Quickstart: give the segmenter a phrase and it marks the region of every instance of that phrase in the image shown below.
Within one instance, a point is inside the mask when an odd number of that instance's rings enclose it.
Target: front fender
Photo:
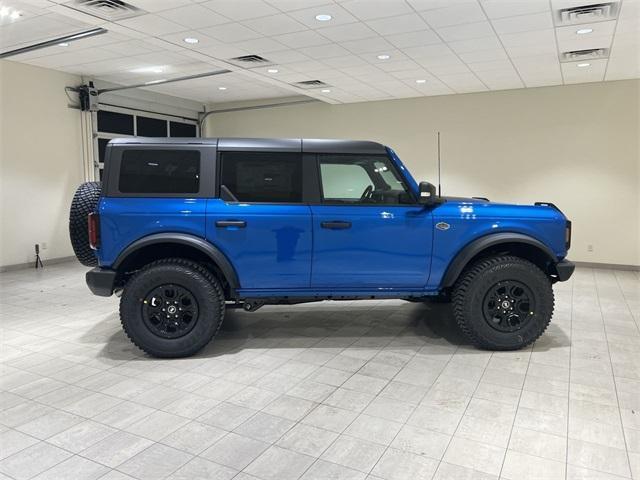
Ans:
[[[462,271],[473,258],[484,250],[504,244],[518,244],[527,245],[533,247],[551,264],[555,264],[558,260],[553,251],[546,245],[540,241],[530,236],[514,232],[501,232],[483,236],[472,241],[458,252],[449,264],[444,274],[440,283],[440,288],[447,288],[453,286]]]

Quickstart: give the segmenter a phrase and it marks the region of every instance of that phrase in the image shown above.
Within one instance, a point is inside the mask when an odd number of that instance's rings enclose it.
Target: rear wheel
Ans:
[[[194,262],[182,259],[164,259],[148,265],[132,277],[125,286],[120,304],[120,316],[124,331],[134,344],[147,353],[157,357],[183,357],[193,355],[207,345],[218,331],[223,321],[225,304],[223,292],[217,279],[206,269]]]
[[[453,303],[454,315],[459,326],[472,343],[481,348],[496,350],[512,350],[522,348],[530,344],[540,337],[547,327],[553,314],[554,298],[551,282],[539,268],[531,262],[515,256],[495,256],[480,260],[464,271],[453,289]]]

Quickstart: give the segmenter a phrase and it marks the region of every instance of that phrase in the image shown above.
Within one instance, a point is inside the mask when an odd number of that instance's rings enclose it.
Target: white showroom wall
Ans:
[[[55,71],[7,61],[0,61],[0,266],[12,265],[33,261],[34,244],[46,244],[47,249],[42,251],[43,258],[58,258],[73,255],[68,238],[68,208],[75,189],[83,180],[80,112],[66,107],[70,101],[65,94],[64,86],[79,84],[80,77]]]
[[[62,259],[73,255],[68,233],[68,211],[74,191],[85,178],[82,144],[81,112],[67,106],[77,102],[73,93],[69,99],[63,90],[67,86],[77,86],[84,82],[81,77],[52,70],[4,60],[0,60],[0,267],[20,265],[34,260],[34,244],[48,247],[40,252],[44,259]],[[101,102],[165,114],[195,118],[202,106],[195,102],[144,90],[134,89],[100,95]],[[95,82],[101,88],[115,86],[102,82]]]
[[[442,173],[443,195],[485,196],[495,201],[526,203],[545,201],[556,203],[573,222],[573,246],[569,257],[579,261],[640,266],[640,149],[639,98],[640,80],[623,81],[445,96],[337,105],[315,103],[293,106],[214,114],[207,121],[205,133],[209,136],[344,138],[375,140],[393,147],[417,179],[436,183],[436,131],[442,131]]]

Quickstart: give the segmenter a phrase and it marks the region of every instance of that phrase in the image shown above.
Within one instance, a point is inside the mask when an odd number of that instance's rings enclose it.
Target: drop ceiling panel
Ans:
[[[564,63],[561,65],[563,78],[566,84],[603,81],[607,64],[607,59],[593,60],[584,63],[589,63],[589,67],[580,67],[581,62],[576,62]]]
[[[409,14],[396,16],[367,21],[366,24],[380,35],[385,35],[402,34],[410,32],[423,31],[428,29],[427,25],[423,20],[413,12]]]
[[[582,24],[578,26],[568,26],[556,28],[556,32],[558,47],[561,52],[599,48],[609,48],[612,42],[616,26],[616,20],[586,24]],[[588,34],[579,34],[576,32],[588,29],[593,31]]]
[[[233,72],[219,77],[144,87],[203,102],[223,103],[229,101],[307,95],[332,103],[529,87],[640,77],[640,0],[614,0],[619,14],[611,20],[560,26],[557,8],[594,3],[587,0],[178,0],[128,0],[143,10],[139,16],[113,23],[68,8],[66,0],[3,1],[19,11],[18,18],[0,18],[0,40],[4,51],[103,25],[110,33],[70,43],[68,47],[54,46],[13,57],[14,60],[126,84],[148,82],[226,68]],[[562,51],[608,48],[607,58],[588,62],[588,67],[577,67],[578,62],[559,63]],[[269,66],[229,63],[230,58],[244,55],[259,55],[267,59]],[[324,93],[320,89],[302,90],[290,84],[316,78],[330,85]],[[315,19],[318,14],[332,17],[328,22]],[[187,37],[199,39],[197,43],[184,43]],[[588,34],[577,34],[578,29],[592,29]]]
[[[201,3],[201,5],[220,15],[226,17],[232,21],[239,21],[263,17],[280,13],[278,9],[261,0],[212,0]]]

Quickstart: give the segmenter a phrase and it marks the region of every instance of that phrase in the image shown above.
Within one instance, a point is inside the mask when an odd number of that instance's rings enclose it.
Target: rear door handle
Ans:
[[[231,227],[240,228],[245,228],[246,226],[246,221],[234,220],[224,220],[222,221],[216,221],[215,223],[216,227],[221,228]]]
[[[351,222],[345,221],[324,221],[326,222],[321,222],[321,226],[322,228],[333,229],[346,229],[351,228]]]

